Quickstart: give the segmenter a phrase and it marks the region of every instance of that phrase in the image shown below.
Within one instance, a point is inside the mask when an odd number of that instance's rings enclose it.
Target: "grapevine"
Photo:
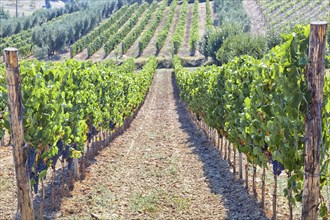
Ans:
[[[306,113],[308,96],[304,74],[305,67],[307,63],[307,57],[309,37],[309,27],[297,26],[294,33],[284,35],[284,43],[274,48],[259,61],[249,56],[245,56],[238,58],[221,67],[214,66],[202,67],[194,73],[190,73],[182,67],[180,59],[176,56],[173,61],[177,83],[180,89],[180,94],[187,104],[190,110],[202,117],[209,126],[216,129],[232,143],[236,149],[245,154],[250,163],[266,168],[269,160],[273,163],[274,175],[279,175],[283,170],[290,175],[288,185],[294,194],[292,198],[298,202],[301,201],[303,175],[304,129],[304,120]],[[328,103],[329,93],[329,80],[325,81],[325,102]],[[325,132],[323,144],[327,153],[329,134]],[[330,112],[329,103],[323,107],[323,112]],[[322,160],[323,166],[328,166],[327,160]],[[325,177],[327,172],[323,172],[321,179]],[[323,130],[329,131],[329,127]]]

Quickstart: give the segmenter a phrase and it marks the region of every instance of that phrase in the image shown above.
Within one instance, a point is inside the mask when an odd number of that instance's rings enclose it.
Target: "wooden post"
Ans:
[[[317,219],[318,217],[317,211],[319,207],[320,187],[320,145],[322,138],[322,114],[323,92],[325,65],[325,50],[326,42],[327,22],[312,22],[310,26],[309,61],[305,77],[308,84],[308,91],[311,97],[308,104],[308,112],[305,121],[305,146],[304,169],[304,184],[302,200],[302,209],[301,220],[308,220]]]
[[[19,212],[18,215],[21,215],[22,219],[34,219],[34,214],[32,196],[29,174],[26,167],[26,163],[27,159],[24,150],[24,137],[23,128],[22,105],[22,101],[20,87],[20,80],[18,60],[18,50],[15,48],[6,48],[4,52],[4,58],[6,66],[6,73],[8,96],[8,102],[10,117],[11,136],[13,147],[13,154],[15,166],[16,178],[17,183],[18,203],[18,208]]]
[[[273,198],[272,205],[273,209],[273,213],[272,220],[276,220],[277,218],[277,182],[278,178],[277,180],[277,175],[274,175],[274,183]]]
[[[265,167],[263,164],[262,169],[262,198],[261,200],[262,208],[265,208],[265,186],[266,188],[265,181],[266,178],[265,173]]]
[[[233,157],[234,155],[233,162],[233,170],[235,176],[236,174],[236,148],[237,147],[233,146]]]
[[[230,166],[232,166],[231,159],[231,146],[230,148],[231,143],[228,141],[228,146],[227,144],[228,150],[228,162]]]
[[[224,160],[227,160],[227,141],[225,138],[224,143]]]
[[[249,180],[248,172],[248,168],[249,170],[248,165],[248,161],[245,166],[245,187],[249,192],[248,178]]]
[[[293,220],[293,210],[292,195],[292,189],[289,189],[288,194],[289,192],[288,198],[289,214],[289,220]],[[287,174],[289,179],[291,177],[291,173],[289,172]]]
[[[73,50],[72,47],[72,46],[69,47],[70,51],[70,58],[73,58],[73,51],[71,50]]]
[[[224,156],[223,150],[224,142],[224,136],[222,136],[221,139],[221,150],[220,148],[221,156],[224,160],[225,159]]]
[[[242,158],[242,154],[243,153],[239,152],[239,175],[240,179],[243,179],[243,165]]]
[[[73,158],[73,165],[74,163],[73,169],[75,181],[76,179],[77,181],[80,175],[79,174],[79,166],[78,159],[77,158]]]
[[[257,199],[258,195],[257,197],[256,182],[256,174],[257,174],[256,170],[256,166],[254,164],[253,166],[253,175],[252,180],[253,178],[253,184],[252,182],[253,186],[253,193],[255,198]]]

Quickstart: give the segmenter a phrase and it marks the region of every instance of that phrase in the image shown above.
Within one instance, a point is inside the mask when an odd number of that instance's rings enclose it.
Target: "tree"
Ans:
[[[4,9],[2,8],[0,8],[0,20],[7,19],[9,18],[9,13],[4,11]]]
[[[47,9],[50,9],[51,7],[50,0],[45,0],[45,5]]]

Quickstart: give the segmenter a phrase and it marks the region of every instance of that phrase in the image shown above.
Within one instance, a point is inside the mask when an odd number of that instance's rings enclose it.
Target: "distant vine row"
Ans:
[[[177,55],[178,51],[182,44],[184,37],[184,33],[186,26],[186,21],[188,9],[188,0],[184,0],[182,5],[181,6],[180,10],[179,19],[174,33],[171,39],[171,41],[173,48],[173,53]]]

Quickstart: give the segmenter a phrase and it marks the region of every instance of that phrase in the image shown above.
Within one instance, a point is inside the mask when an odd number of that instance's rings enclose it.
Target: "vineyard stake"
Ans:
[[[308,112],[305,119],[305,146],[304,169],[304,185],[302,199],[302,207],[301,220],[308,220],[317,219],[318,215],[320,191],[320,146],[322,138],[322,115],[323,93],[325,66],[325,50],[326,42],[327,22],[320,22],[311,22],[310,27],[309,54],[309,61],[305,75],[308,86],[308,92],[311,98],[308,101]]]
[[[223,146],[224,146],[224,137],[222,134],[221,139],[221,146],[220,153],[221,151],[221,156],[224,160]]]
[[[228,146],[227,144],[228,148],[228,162],[230,166],[232,166],[231,157],[231,144],[228,140]]]
[[[256,183],[256,174],[257,174],[256,170],[256,166],[254,164],[253,167],[253,179],[252,177],[253,181],[252,183],[253,185],[253,193],[255,198],[257,199],[258,195],[257,196]]]
[[[292,196],[292,189],[289,189],[288,194],[289,192],[288,198],[289,214],[289,220],[293,220],[293,211]],[[288,179],[291,177],[291,173],[289,172],[287,173]]]
[[[240,179],[243,179],[243,165],[242,158],[242,154],[243,153],[239,152],[239,175]]]
[[[16,178],[17,183],[18,203],[18,209],[19,211],[18,215],[21,215],[22,219],[34,219],[34,214],[31,189],[30,180],[26,165],[27,158],[24,152],[24,141],[22,107],[22,100],[20,86],[20,77],[18,61],[18,50],[15,48],[6,48],[4,51],[4,58],[6,66],[6,73],[8,96],[8,103],[10,119],[11,135],[12,142],[13,148],[13,154],[15,166]]]
[[[236,174],[236,149],[234,145],[233,148],[233,157],[234,155],[233,164],[233,170],[235,176]]]
[[[265,166],[262,166],[262,198],[261,200],[262,208],[265,208],[265,178],[266,180],[265,175]]]
[[[78,159],[77,158],[73,158],[73,162],[74,166],[73,167],[74,179],[77,180],[78,180],[79,176],[79,166]]]
[[[273,199],[272,203],[273,213],[272,220],[276,220],[277,218],[277,182],[278,178],[277,180],[277,175],[274,175],[274,184]]]
[[[227,160],[227,140],[224,140],[224,160]]]
[[[249,192],[248,178],[249,180],[248,173],[248,168],[249,170],[248,166],[248,164],[249,166],[248,161],[245,166],[245,187]]]

